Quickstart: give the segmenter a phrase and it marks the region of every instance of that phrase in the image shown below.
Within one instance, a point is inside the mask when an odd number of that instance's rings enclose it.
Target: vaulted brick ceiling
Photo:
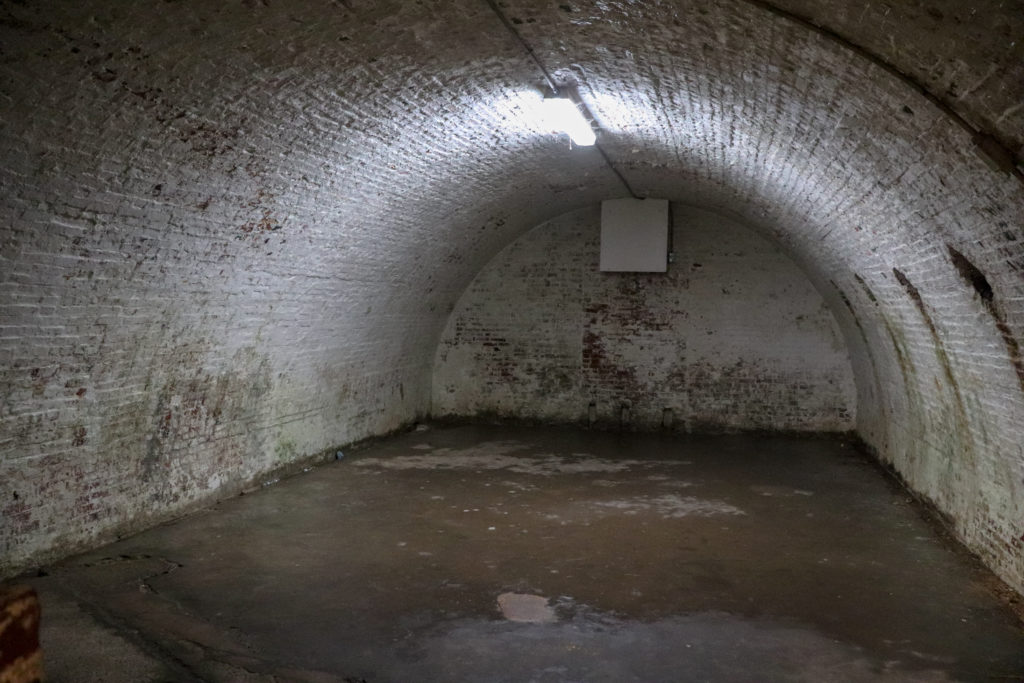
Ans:
[[[266,454],[252,461],[200,444],[180,445],[180,473],[158,483],[168,511],[272,467],[286,425],[298,425],[288,447],[299,455],[388,429],[429,409],[429,375],[434,345],[451,306],[474,274],[504,245],[543,220],[630,190],[729,213],[781,244],[831,303],[852,348],[860,390],[860,433],[918,489],[954,517],[960,534],[1018,589],[1024,584],[1024,431],[1024,377],[1016,341],[1024,335],[1024,187],[1020,174],[992,171],[971,142],[978,131],[1006,158],[1024,154],[1024,3],[1013,1],[900,3],[730,0],[722,2],[498,2],[513,34],[486,1],[434,2],[339,0],[86,2],[27,2],[0,5],[4,221],[0,246],[6,326],[2,456],[9,471],[26,472],[27,461],[64,463],[83,447],[103,463],[81,476],[121,489],[167,454],[173,400],[190,381],[205,398],[223,377],[267,377],[246,385],[259,403],[237,407],[238,421],[257,436],[227,436],[234,451]],[[559,82],[573,82],[596,119],[600,149],[574,148],[527,116],[545,82],[538,61]],[[30,372],[51,366],[71,393],[31,383]],[[102,459],[112,447],[149,465],[117,465]],[[57,538],[56,514],[38,518],[39,538]],[[34,423],[26,415],[48,420],[34,441],[22,439]]]

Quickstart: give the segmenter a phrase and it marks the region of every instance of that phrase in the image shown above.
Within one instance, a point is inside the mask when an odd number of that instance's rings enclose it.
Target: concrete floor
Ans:
[[[40,591],[44,608],[44,650],[50,681],[368,681],[989,681],[1024,680],[1024,631],[1011,610],[992,593],[992,577],[924,520],[919,508],[872,464],[839,440],[734,437],[694,438],[614,434],[557,429],[454,427],[414,432],[350,453],[343,460],[52,567],[30,582]]]

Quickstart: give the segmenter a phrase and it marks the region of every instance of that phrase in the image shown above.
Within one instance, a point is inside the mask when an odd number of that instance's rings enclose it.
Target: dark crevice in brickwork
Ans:
[[[892,272],[912,300],[925,321],[932,338],[936,355],[942,367],[945,378],[954,395],[956,406],[956,412],[958,423],[957,433],[961,435],[961,444],[966,451],[970,451],[969,431],[967,415],[961,390],[954,376],[949,357],[933,319],[924,302],[919,290],[912,284],[904,273],[897,268],[893,268]]]
[[[878,300],[877,298],[871,289],[860,275],[854,273],[854,278],[864,291],[869,300],[874,304],[878,305]]]
[[[904,342],[897,335],[891,323],[878,308],[878,313],[881,318],[887,334],[893,346],[904,382],[904,391],[909,401],[910,383],[916,371],[912,361],[904,346]],[[862,277],[855,273],[853,277],[863,290],[871,303],[878,307],[878,300],[873,291]],[[849,303],[841,291],[840,294],[849,308]],[[870,347],[868,346],[868,354],[874,363]]]
[[[880,392],[882,386],[878,372],[877,364],[865,331],[855,310],[850,300],[843,290],[832,280],[830,283],[836,291],[850,314],[862,341],[872,370],[872,374],[875,382],[875,388],[876,392]],[[862,285],[866,287],[861,279],[855,275],[855,277]],[[906,376],[904,372],[904,386],[906,386]],[[874,303],[875,301],[874,296],[869,296]]]
[[[952,246],[946,245],[953,263],[961,277],[972,286],[982,299],[982,300],[990,304],[993,300],[993,290],[985,275],[961,253]]]
[[[927,310],[922,297],[918,289],[909,280],[903,272],[893,267],[892,271],[896,279],[904,288],[923,317],[929,329],[934,340],[938,341],[939,335],[930,314]]]
[[[848,310],[856,326],[860,332],[862,337],[866,341],[863,328],[849,298],[834,281],[830,281],[830,284],[834,287],[842,301]]]
[[[1022,391],[1024,391],[1024,359],[1021,354],[1020,345],[1008,324],[1002,310],[996,303],[993,289],[984,273],[960,252],[952,246],[947,244],[947,249],[954,266],[964,281],[971,285],[984,304],[986,310],[993,318],[1000,333],[1019,382]]]
[[[916,376],[916,368],[911,357],[905,347],[905,342],[900,335],[897,334],[891,322],[883,315],[882,321],[888,335],[896,353],[901,372],[905,379],[904,387],[909,399],[910,383],[911,378]]]

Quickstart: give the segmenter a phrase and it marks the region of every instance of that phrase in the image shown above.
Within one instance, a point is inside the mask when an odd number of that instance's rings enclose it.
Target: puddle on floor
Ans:
[[[554,610],[549,603],[549,599],[542,596],[527,594],[506,592],[499,595],[496,601],[504,617],[510,621],[524,623],[552,623],[558,620]]]

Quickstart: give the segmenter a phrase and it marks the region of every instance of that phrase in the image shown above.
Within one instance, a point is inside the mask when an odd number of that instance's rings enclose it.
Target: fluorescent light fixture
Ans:
[[[579,146],[593,146],[596,141],[596,136],[590,124],[576,104],[568,98],[551,97],[543,99],[543,112],[548,124],[554,129],[564,132],[569,135],[573,143]]]

